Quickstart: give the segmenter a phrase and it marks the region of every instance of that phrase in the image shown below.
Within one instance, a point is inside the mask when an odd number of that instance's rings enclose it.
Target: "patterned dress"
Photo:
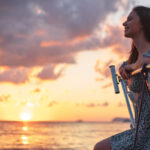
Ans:
[[[144,87],[144,91],[143,102],[141,111],[141,115],[139,124],[138,135],[135,148],[134,150],[150,150],[150,100],[146,87]],[[133,145],[135,134],[135,128],[131,128],[133,129],[130,129],[115,135],[111,137],[111,141],[110,139],[112,150],[133,150]],[[137,119],[141,97],[142,91],[143,79],[141,73],[135,74],[137,75],[132,76],[132,84],[131,82],[130,90],[134,92],[139,94],[138,98],[136,102],[135,109],[135,123],[137,123]]]

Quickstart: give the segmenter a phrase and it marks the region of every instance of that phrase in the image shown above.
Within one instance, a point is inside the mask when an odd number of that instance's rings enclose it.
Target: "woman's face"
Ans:
[[[135,11],[132,11],[127,18],[127,20],[123,23],[124,29],[125,27],[124,33],[125,37],[133,38],[139,35],[142,31],[142,27],[140,22],[140,18],[139,17]]]

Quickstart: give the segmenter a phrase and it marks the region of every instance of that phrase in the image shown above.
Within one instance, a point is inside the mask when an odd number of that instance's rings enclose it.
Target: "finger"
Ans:
[[[129,73],[124,70],[123,69],[122,75],[123,79],[129,79],[130,76]]]
[[[119,70],[120,75],[122,76],[123,72],[124,72],[124,68],[122,66]]]
[[[124,74],[125,78],[128,79],[130,78],[130,73],[129,73],[125,71]]]
[[[120,76],[123,72],[123,69],[122,69],[120,70],[119,71]]]
[[[124,71],[121,72],[121,77],[124,79],[126,79],[126,76]]]
[[[120,74],[124,69],[124,67],[120,67],[119,70]]]

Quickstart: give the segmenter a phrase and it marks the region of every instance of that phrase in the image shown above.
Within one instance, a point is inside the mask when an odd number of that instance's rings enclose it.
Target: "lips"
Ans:
[[[126,27],[124,31],[125,31],[125,32],[129,30],[129,27]]]
[[[127,32],[129,30],[126,29],[123,31]]]

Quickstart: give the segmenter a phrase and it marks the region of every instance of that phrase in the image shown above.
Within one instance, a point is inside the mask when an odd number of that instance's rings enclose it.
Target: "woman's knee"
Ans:
[[[113,150],[111,149],[110,138],[106,138],[108,139],[105,139],[95,144],[97,145],[94,146],[94,150]]]
[[[106,146],[103,144],[103,141],[99,141],[101,142],[96,143],[94,147],[94,150],[104,150],[102,149]]]
[[[99,142],[95,144],[94,149],[95,150],[100,150],[100,146],[101,148],[100,143],[101,142]]]

